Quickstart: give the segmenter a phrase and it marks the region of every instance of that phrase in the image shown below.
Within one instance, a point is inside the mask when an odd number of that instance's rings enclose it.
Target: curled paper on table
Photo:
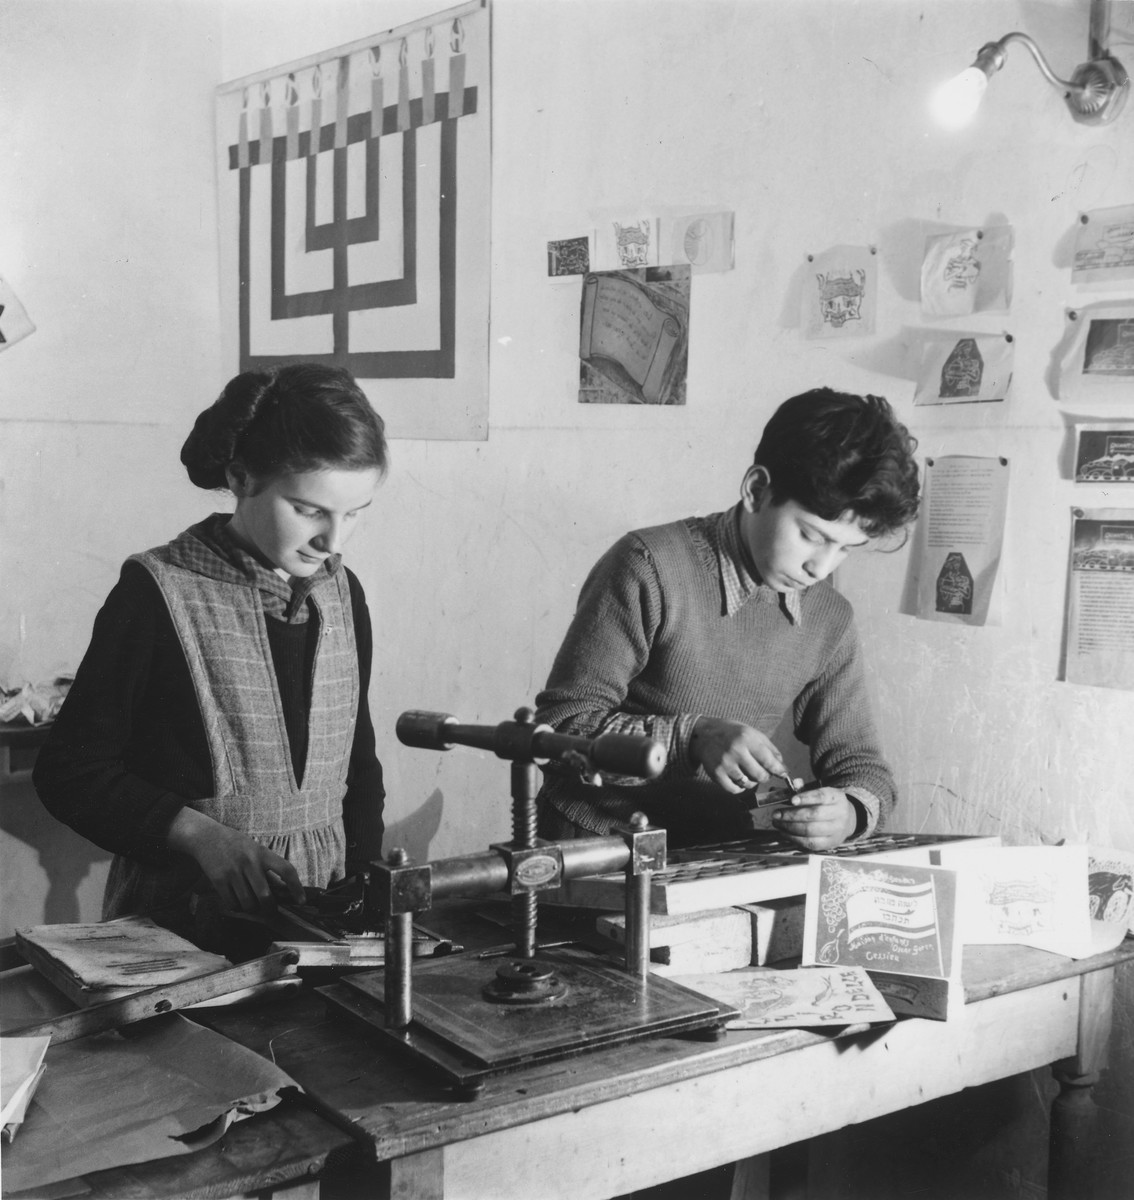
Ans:
[[[1090,916],[1094,921],[1134,933],[1134,852],[1099,848],[1091,846],[1088,855],[1088,883]]]
[[[217,1141],[233,1121],[276,1106],[284,1089],[299,1087],[290,1077],[256,1053],[175,1014],[133,1028],[129,1037],[107,1032],[48,1048],[45,1074],[34,1095],[18,1137],[4,1152],[4,1194],[36,1188],[104,1169],[182,1155]],[[107,1103],[111,1087],[114,1103]]]
[[[27,1108],[44,1073],[44,1058],[50,1042],[50,1036],[0,1038],[0,1126],[4,1142],[11,1142],[24,1118]]]

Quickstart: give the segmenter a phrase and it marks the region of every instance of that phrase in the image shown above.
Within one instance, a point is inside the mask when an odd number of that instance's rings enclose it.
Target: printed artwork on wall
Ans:
[[[1007,458],[954,455],[926,459],[922,505],[914,530],[907,589],[900,611],[927,620],[976,626],[1000,624],[994,602],[1001,558],[1007,506],[1009,465]]]
[[[819,254],[808,256],[809,268],[804,281],[801,320],[804,335],[811,339],[865,336],[874,334],[877,303],[877,266],[874,249],[870,247],[838,245]]]
[[[918,406],[994,402],[1005,400],[1012,379],[1014,340],[1011,334],[954,333],[940,330],[923,332],[912,350],[910,372],[916,380],[914,404]]]
[[[1081,309],[1068,311],[1066,331],[1056,355],[1058,362],[1058,399],[1065,402],[1081,403],[1127,401],[1134,376],[1134,301],[1124,300],[1085,306]]]
[[[1089,509],[1072,508],[1072,528],[1065,638],[1066,656],[1063,678],[1070,683],[1129,690],[1134,689],[1134,509],[1113,507]]]
[[[985,229],[966,229],[927,238],[921,273],[921,299],[923,315],[930,318],[964,316],[981,311],[1007,310],[1011,304],[1013,231],[1010,226]]]
[[[580,403],[675,405],[685,404],[691,267],[678,266],[591,273],[583,281],[580,329]]]
[[[419,21],[221,86],[217,93],[218,171],[225,357],[235,371],[305,359],[340,365],[355,375],[396,438],[483,439],[487,434],[490,232],[490,159],[489,16],[484,0],[472,0]]]
[[[1134,422],[1076,424],[1075,429],[1076,442],[1074,482],[1079,483],[1134,484]]]
[[[1077,232],[1072,270],[1072,280],[1076,285],[1094,286],[1134,280],[1134,205],[1125,205],[1082,214]]]
[[[0,276],[0,351],[8,349],[15,343],[35,331],[35,326],[28,316],[24,307],[10,286]]]

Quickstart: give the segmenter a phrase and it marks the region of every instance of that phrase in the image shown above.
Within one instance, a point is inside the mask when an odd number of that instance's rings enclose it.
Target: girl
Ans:
[[[219,912],[270,910],[276,895],[301,904],[305,886],[325,887],[381,854],[384,787],[367,703],[373,635],[362,588],[339,557],[388,468],[383,422],[347,371],[311,362],[239,374],[198,418],[180,454],[191,481],[204,489],[229,488],[237,500],[233,514],[215,513],[165,545],[131,556],[95,621],[92,640],[33,773],[35,786],[50,813],[114,855],[104,895],[103,919],[143,913],[212,950],[221,948]]]

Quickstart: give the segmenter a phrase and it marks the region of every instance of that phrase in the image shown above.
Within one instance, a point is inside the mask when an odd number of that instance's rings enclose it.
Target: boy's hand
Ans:
[[[835,788],[823,787],[810,792],[799,793],[792,798],[790,804],[777,809],[772,819],[773,827],[808,851],[820,852],[834,848],[853,834],[857,823],[857,813],[853,804],[845,793]]]
[[[786,768],[777,748],[763,733],[743,723],[710,717],[699,717],[695,724],[690,741],[690,753],[717,785],[730,794],[738,794],[765,782],[773,775],[786,775]]]

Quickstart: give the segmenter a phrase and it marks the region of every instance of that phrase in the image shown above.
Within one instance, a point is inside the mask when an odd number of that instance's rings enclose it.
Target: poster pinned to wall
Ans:
[[[1066,630],[1066,659],[1064,677],[1067,682],[1134,691],[1134,508],[1073,509]]]
[[[1013,231],[1010,225],[986,229],[972,228],[927,237],[921,273],[921,302],[923,315],[929,318],[967,316],[976,312],[1007,310],[1011,305]]]
[[[731,210],[668,207],[647,212],[609,209],[593,212],[590,239],[590,268],[596,271],[631,269],[659,265],[688,266],[694,274],[719,273],[733,269],[735,252],[735,216]]]
[[[547,275],[554,279],[571,279],[586,275],[590,270],[590,236],[585,234],[575,236],[549,240],[547,244]]]
[[[877,283],[877,257],[872,247],[838,245],[809,258],[809,267],[804,279],[802,302],[801,325],[804,335],[810,339],[840,338],[872,335],[875,330]]]
[[[587,276],[583,285],[580,336],[580,403],[678,405],[685,404],[691,269],[687,266],[645,268],[633,271],[594,272]]]
[[[735,219],[733,211],[724,210],[681,212],[666,210],[661,217],[662,253],[665,261],[671,264],[687,264],[694,274],[720,273],[733,269],[735,258]]]
[[[660,251],[660,218],[654,213],[644,213],[625,210],[596,212],[592,238],[590,259],[592,271],[610,271],[622,269],[636,269],[659,265],[662,261]]]
[[[342,366],[356,376],[395,438],[480,439],[487,437],[490,240],[490,97],[489,14],[484,0],[472,0],[432,16],[223,85],[216,92],[224,353],[234,372],[304,359]]]
[[[912,585],[902,611],[926,620],[978,626],[999,623],[994,617],[993,600],[1000,565],[1006,513],[1009,471],[1008,460],[1001,457],[948,456],[926,460],[922,506],[915,529],[911,563]]]
[[[1072,271],[1072,283],[1083,286],[1106,286],[1134,280],[1134,204],[1090,211],[1081,215],[1076,237]]]
[[[14,344],[34,332],[35,328],[24,307],[9,284],[0,276],[0,351],[6,350]]]
[[[1014,359],[1014,339],[1011,334],[989,335],[974,333],[957,334],[946,331],[925,331],[911,351],[911,373],[916,381],[914,400],[915,406],[1000,402],[1006,398],[1012,380]]]
[[[1057,395],[1060,401],[1082,404],[1101,402],[1129,401],[1134,380],[1134,300],[1091,305],[1067,312],[1067,328],[1057,356],[1059,362]]]
[[[1075,426],[1075,460],[1074,483],[1093,483],[1134,484],[1134,422],[1079,424]]]

